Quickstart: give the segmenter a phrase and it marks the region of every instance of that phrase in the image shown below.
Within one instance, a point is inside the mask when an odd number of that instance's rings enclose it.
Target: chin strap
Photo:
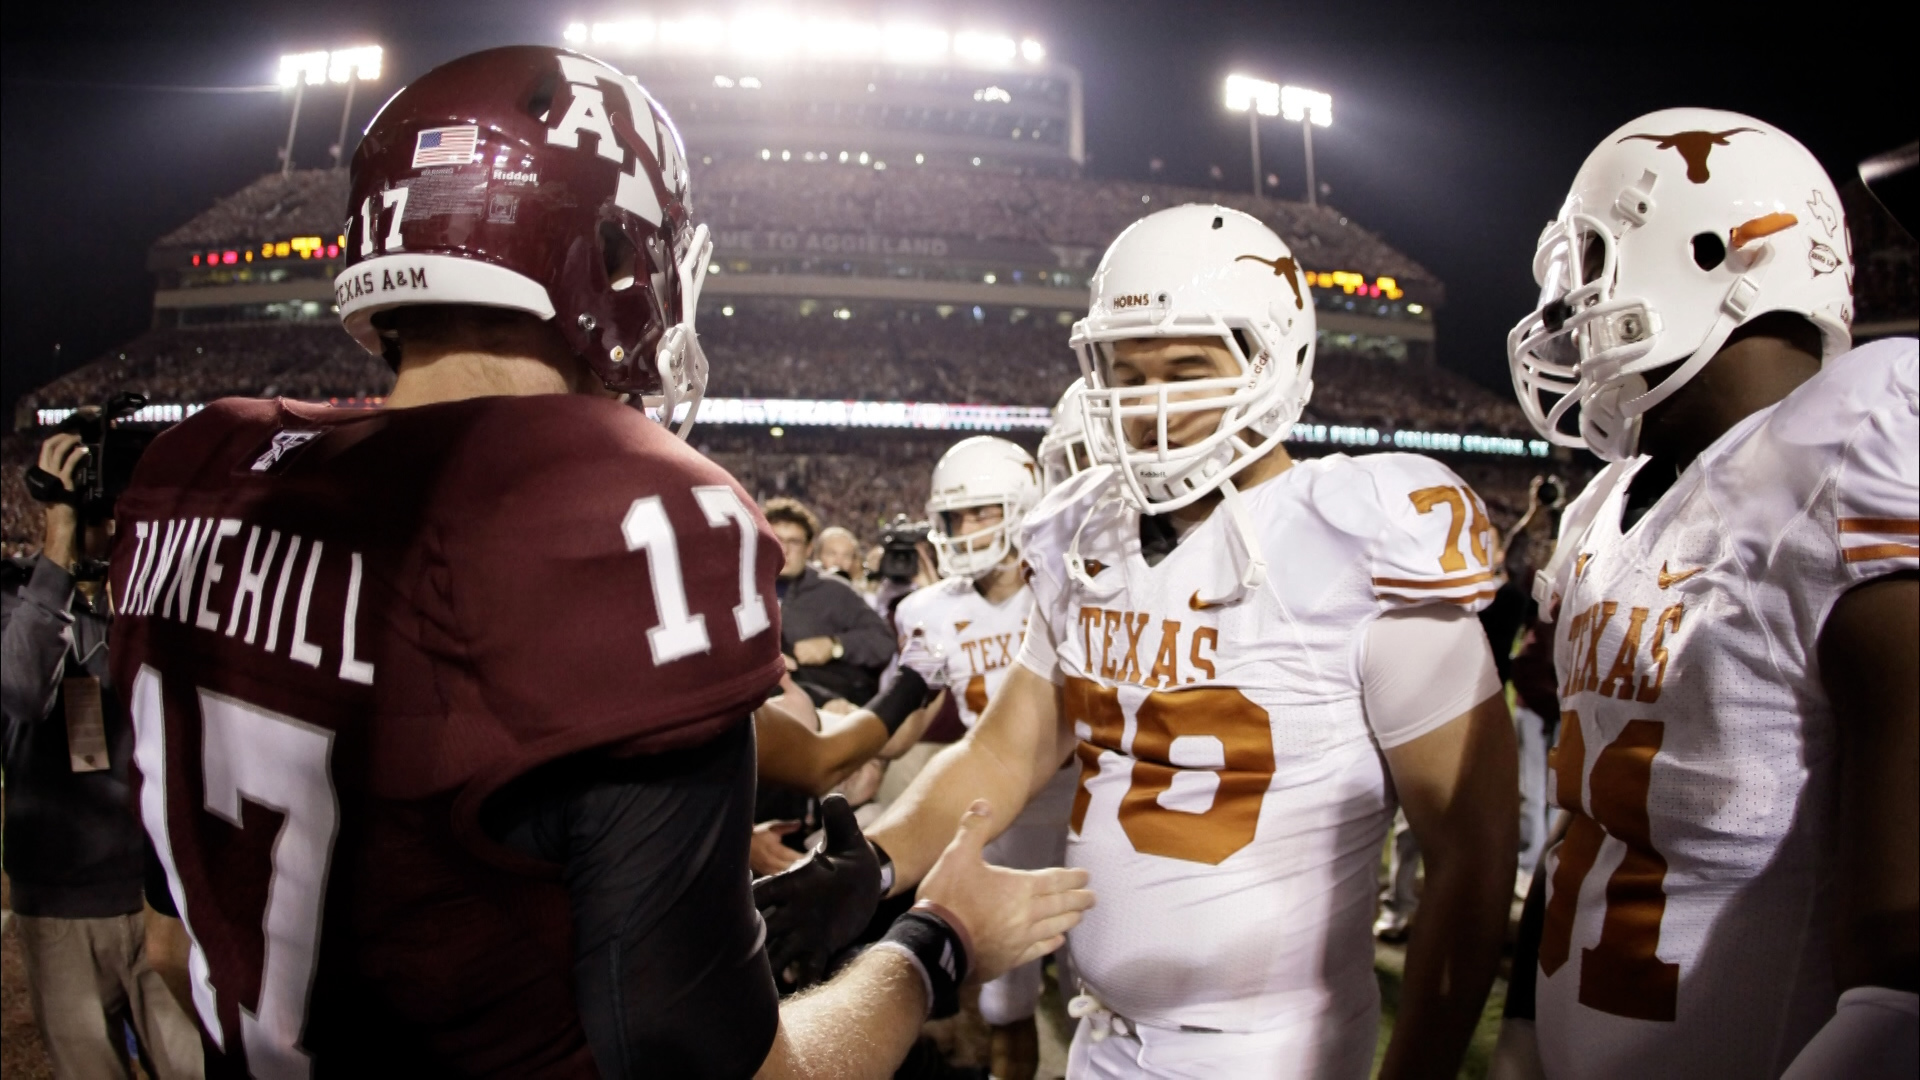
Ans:
[[[1115,506],[1124,511],[1130,507],[1123,495],[1110,491],[1095,502],[1074,532],[1064,559],[1070,577],[1082,590],[1095,595],[1108,595],[1118,590],[1122,582],[1121,576],[1116,574],[1105,587],[1096,582],[1094,575],[1087,571],[1085,561],[1080,552],[1081,540],[1090,523],[1108,506]]]
[[[1638,454],[1638,443],[1645,415],[1683,387],[1722,349],[1733,332],[1745,323],[1761,295],[1763,283],[1774,261],[1775,252],[1771,240],[1763,240],[1747,257],[1748,269],[1732,283],[1722,301],[1716,321],[1699,347],[1657,386],[1623,403],[1620,415],[1630,424],[1623,450],[1625,458],[1630,459]]]
[[[660,419],[682,439],[688,438],[695,423],[707,383],[708,363],[695,331],[695,317],[698,301],[710,263],[713,246],[708,226],[703,224],[696,227],[677,269],[680,283],[680,321],[663,334],[656,355],[656,366],[661,382]],[[676,426],[672,419],[682,403],[688,405],[687,416]],[[690,396],[683,401],[680,396],[683,381],[691,390]]]
[[[1225,596],[1200,601],[1209,606],[1237,603],[1264,586],[1268,579],[1269,571],[1261,551],[1259,540],[1241,496],[1231,479],[1220,484],[1222,503],[1219,509],[1227,515],[1235,562],[1238,569],[1238,580]]]

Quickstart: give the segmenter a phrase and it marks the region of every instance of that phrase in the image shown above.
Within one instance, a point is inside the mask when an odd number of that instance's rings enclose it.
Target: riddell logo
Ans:
[[[1112,307],[1116,310],[1125,310],[1147,306],[1150,302],[1149,294],[1127,294],[1115,298],[1112,303]]]

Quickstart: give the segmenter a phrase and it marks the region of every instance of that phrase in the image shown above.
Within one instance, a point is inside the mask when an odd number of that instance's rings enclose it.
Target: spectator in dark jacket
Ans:
[[[4,713],[5,868],[11,880],[11,902],[19,928],[32,1010],[57,1076],[127,1076],[120,1023],[132,1022],[152,1069],[164,1078],[201,1075],[200,1034],[148,959],[143,897],[146,839],[133,800],[130,772],[136,733],[109,686],[107,599],[96,580],[77,584],[72,571],[80,555],[103,556],[110,545],[106,524],[82,525],[73,505],[48,505],[43,548],[24,575],[15,563],[0,597],[0,712]],[[72,489],[71,475],[85,451],[76,435],[60,433],[44,444],[39,465]]]
[[[782,646],[795,682],[820,706],[839,699],[857,706],[869,700],[878,690],[879,678],[895,655],[896,643],[884,619],[846,582],[810,567],[806,561],[820,529],[818,519],[798,500],[782,497],[769,500],[763,511],[784,548],[784,563],[777,584],[782,612]]]

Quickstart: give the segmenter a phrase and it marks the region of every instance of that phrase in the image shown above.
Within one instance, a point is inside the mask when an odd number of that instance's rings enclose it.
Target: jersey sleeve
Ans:
[[[489,808],[489,830],[514,851],[561,866],[573,921],[573,982],[581,1022],[602,1072],[611,1076],[650,1072],[681,1077],[748,1076],[763,1062],[778,1024],[778,997],[764,946],[764,929],[752,900],[747,855],[754,803],[755,745],[749,724],[742,723],[700,748],[637,759],[563,762],[503,791]]]
[[[1060,628],[1066,626],[1068,597],[1065,560],[1067,544],[1071,542],[1073,520],[1071,510],[1077,506],[1083,513],[1086,497],[1072,498],[1091,483],[1084,472],[1070,480],[1066,488],[1054,490],[1027,520],[1020,539],[1022,567],[1033,600],[1016,663],[1056,684],[1063,682],[1057,651]]]
[[[1833,485],[1835,539],[1848,580],[1857,583],[1899,571],[1920,570],[1920,424],[1916,417],[1916,350],[1909,339],[1904,350],[1886,357],[1867,357],[1867,348],[1837,362],[1879,360],[1878,369],[1858,372],[1867,385],[1858,394],[1850,437],[1843,447]]]
[[[1414,455],[1382,453],[1356,462],[1371,480],[1377,507],[1369,556],[1373,594],[1390,610],[1444,602],[1476,612],[1491,602],[1501,584],[1495,549],[1496,539],[1484,504],[1468,484],[1441,463]]]
[[[777,544],[754,504],[727,474],[633,410],[600,400],[554,398],[512,416],[512,434],[482,426],[470,435],[434,520],[445,565],[440,581],[451,616],[451,676],[441,691],[469,737],[494,742],[477,777],[482,790],[543,761],[599,745],[644,754],[702,742],[762,702],[782,672],[774,577],[781,560]]]

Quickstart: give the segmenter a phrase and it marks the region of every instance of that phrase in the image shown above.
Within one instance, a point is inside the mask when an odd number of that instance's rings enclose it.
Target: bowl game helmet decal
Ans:
[[[1820,329],[1827,360],[1850,348],[1852,247],[1836,187],[1816,159],[1793,137],[1751,117],[1716,109],[1666,109],[1636,119],[1604,139],[1583,164],[1558,215],[1540,236],[1532,267],[1541,291],[1539,305],[1508,334],[1510,368],[1521,405],[1540,434],[1559,445],[1589,448],[1608,461],[1635,455],[1641,416],[1678,390],[1723,347],[1734,329],[1762,315],[1779,311],[1802,315]]]
[[[634,80],[598,60],[561,49],[524,46],[487,50],[439,66],[399,92],[371,122],[353,157],[345,269],[336,279],[336,298],[344,325],[365,347],[393,362],[398,358],[374,321],[379,312],[416,304],[467,304],[520,310],[553,322],[571,348],[611,390],[638,395],[666,416],[688,403],[689,420],[706,383],[706,362],[693,333],[693,315],[711,247],[706,230],[689,219],[689,171],[680,137],[662,108]]]

